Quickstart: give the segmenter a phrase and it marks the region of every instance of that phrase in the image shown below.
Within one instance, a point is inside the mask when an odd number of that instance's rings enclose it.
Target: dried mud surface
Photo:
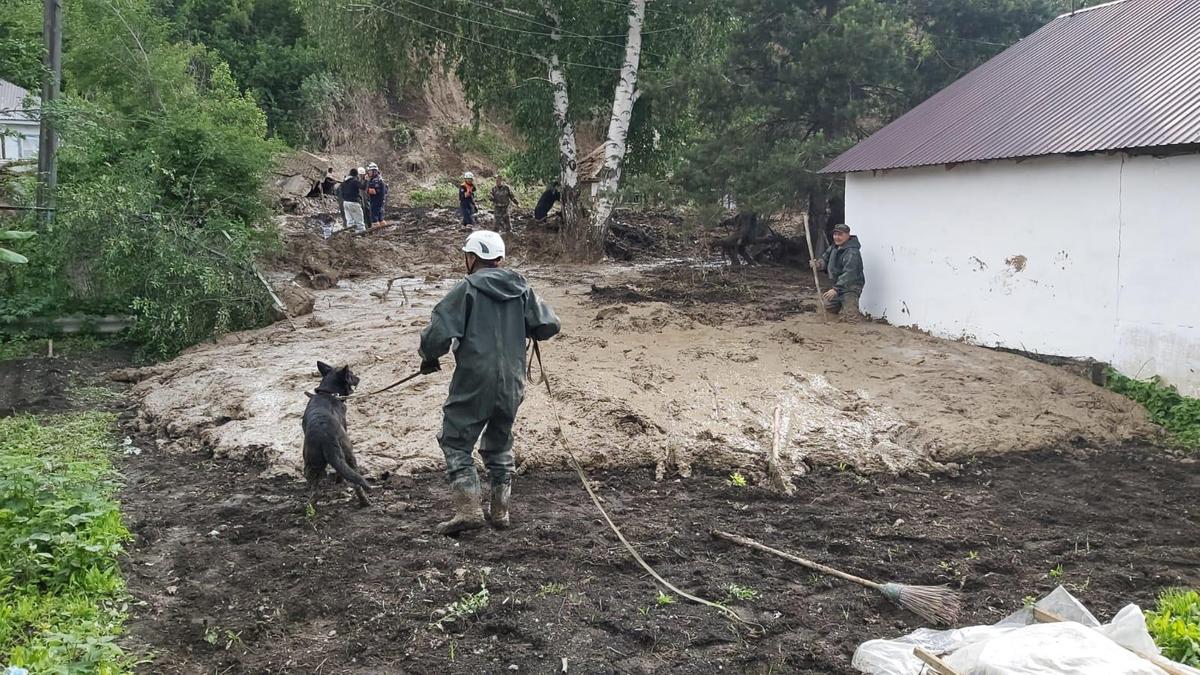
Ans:
[[[708,263],[657,261],[621,265],[551,266],[532,259],[549,235],[529,230],[510,238],[511,262],[560,313],[564,332],[544,346],[545,364],[554,385],[553,404],[567,422],[567,433],[586,465],[599,468],[656,467],[660,475],[689,475],[694,468],[760,474],[772,432],[773,409],[781,407],[789,435],[781,454],[785,469],[798,476],[816,466],[848,466],[866,472],[944,470],[970,458],[1069,445],[1111,446],[1156,435],[1138,405],[1060,369],[1006,354],[875,323],[852,325],[825,321],[816,313],[809,271],[778,267],[731,270]],[[322,241],[313,226],[288,232],[288,251],[271,274],[281,284],[291,283],[296,270],[315,258],[341,278],[336,287],[317,291],[313,314],[194,347],[173,361],[143,370],[133,392],[141,407],[140,431],[157,436],[160,447],[259,461],[265,476],[298,475],[302,393],[316,385],[316,360],[352,364],[364,390],[376,389],[416,370],[418,337],[432,307],[461,275],[459,241],[464,233],[450,213],[419,210],[397,219],[394,226],[366,237],[339,235]],[[452,363],[448,357],[443,371],[378,397],[356,400],[350,406],[351,437],[369,474],[408,473],[440,469],[442,458],[435,440]],[[557,443],[549,396],[531,387],[516,428],[518,460],[528,468],[566,468],[566,456]],[[377,298],[392,277],[402,277],[385,299]]]
[[[875,579],[960,586],[965,596],[963,624],[992,623],[1062,582],[1104,621],[1129,601],[1148,606],[1162,586],[1200,584],[1194,553],[1200,530],[1200,470],[1152,449],[1026,453],[970,464],[957,476],[869,476],[823,468],[797,480],[797,494],[783,499],[756,487],[736,488],[718,474],[655,482],[649,469],[593,473],[602,500],[646,559],[670,580],[691,593],[724,601],[731,583],[756,591],[757,599],[728,601],[763,628],[757,635],[702,607],[681,600],[659,605],[655,586],[609,533],[571,473],[546,471],[515,483],[514,528],[503,533],[485,529],[453,540],[430,531],[450,507],[444,485],[435,473],[386,481],[366,510],[352,506],[347,489],[327,490],[313,517],[305,515],[303,486],[284,478],[259,481],[251,464],[150,451],[123,459],[123,511],[137,539],[125,566],[135,603],[126,648],[151,658],[139,668],[144,673],[556,673],[629,673],[847,673],[855,646],[868,639],[904,634],[922,623],[873,592],[814,575],[791,564],[708,537],[712,528],[726,529]],[[436,626],[440,610],[486,586],[490,600],[479,612]]]

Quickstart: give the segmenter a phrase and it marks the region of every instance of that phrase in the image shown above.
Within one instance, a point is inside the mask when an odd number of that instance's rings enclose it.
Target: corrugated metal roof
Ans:
[[[7,81],[0,79],[0,119],[8,119],[29,120],[33,117],[24,112],[15,112],[23,109],[22,103],[24,98],[30,94],[27,90]]]
[[[971,72],[835,159],[822,172],[849,172],[1044,155],[1200,143],[1200,0],[1123,0],[1061,16]]]

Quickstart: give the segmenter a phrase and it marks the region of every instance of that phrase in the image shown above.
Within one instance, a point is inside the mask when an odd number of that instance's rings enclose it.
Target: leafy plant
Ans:
[[[113,496],[117,486],[109,458],[115,445],[109,431],[116,418],[109,414],[89,413],[55,418],[43,424],[31,417],[14,417],[0,420],[0,565],[0,655],[7,655],[7,663],[37,672],[56,672],[113,674],[126,671],[130,664],[114,640],[123,629],[125,592],[118,561],[130,534],[123,524]]]
[[[1156,609],[1146,613],[1147,627],[1165,657],[1193,667],[1200,667],[1200,592],[1193,589],[1176,588],[1163,591],[1158,598]]]
[[[674,604],[675,600],[673,596],[660,591],[656,598],[656,604],[659,606],[664,606]]]
[[[739,472],[736,471],[730,475],[729,480],[730,485],[740,488],[744,488],[749,484],[745,476]]]
[[[23,264],[28,263],[28,259],[22,255],[6,248],[0,247],[0,262],[15,264]],[[11,241],[28,239],[34,236],[35,232],[11,230],[0,230],[0,241]]]
[[[756,590],[750,587],[739,585],[735,583],[731,583],[726,586],[727,599],[735,599],[745,601],[752,601],[756,600],[760,597],[760,593]]]
[[[443,616],[433,624],[440,629],[444,629],[444,623],[458,620],[475,615],[487,607],[490,601],[490,593],[485,585],[478,592],[462,596],[459,600],[446,607]]]
[[[1048,576],[1053,579],[1061,579],[1064,575],[1064,569],[1062,564],[1058,564],[1048,572]]]
[[[1179,393],[1174,386],[1166,384],[1158,376],[1145,380],[1132,379],[1109,368],[1107,376],[1107,387],[1141,404],[1146,408],[1152,421],[1161,426],[1170,433],[1172,444],[1180,448],[1193,451],[1200,449],[1200,398],[1187,397]]]

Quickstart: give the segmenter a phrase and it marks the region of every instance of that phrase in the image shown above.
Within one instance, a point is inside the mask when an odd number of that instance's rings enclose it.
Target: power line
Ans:
[[[552,34],[539,31],[531,31],[517,28],[502,26],[462,16],[424,5],[413,0],[401,0],[401,1],[432,12],[456,19],[457,20],[476,24],[494,29],[544,37],[551,38]],[[588,39],[593,39],[604,44],[624,48],[623,44],[608,41],[593,37]],[[567,34],[573,37],[585,37],[571,34]]]
[[[585,35],[577,33],[538,21],[516,11],[484,4],[476,0],[464,0],[469,4],[538,26],[549,29],[562,35],[584,39],[617,38],[624,38],[627,34],[603,35]],[[670,28],[651,30],[642,30],[643,35],[678,30],[682,27],[676,26]]]
[[[390,8],[376,5],[357,5],[358,7],[378,9],[390,13],[397,17],[425,27],[440,33],[452,36],[459,39],[463,39],[494,49],[517,55],[523,56],[544,62],[544,57],[534,54],[497,45],[468,36],[459,34],[421,21],[400,13]],[[560,61],[560,65],[581,67],[612,72],[620,72],[621,68],[615,68],[568,61]]]

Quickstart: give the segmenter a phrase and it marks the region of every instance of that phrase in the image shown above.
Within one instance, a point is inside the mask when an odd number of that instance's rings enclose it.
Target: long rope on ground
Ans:
[[[538,364],[539,380],[533,380],[533,358],[528,361],[527,378],[531,384],[544,384],[548,395],[548,405],[554,416],[560,441],[581,483],[597,509],[601,514],[609,527],[629,553],[642,568],[661,585],[685,599],[715,609],[734,621],[748,626],[755,631],[763,631],[761,624],[744,619],[729,607],[688,593],[675,586],[660,575],[644,560],[633,546],[626,538],[611,518],[591,486],[588,478],[576,456],[572,450],[557,408],[554,402],[551,387],[547,373],[543,365],[538,340],[532,340],[532,353]]]

